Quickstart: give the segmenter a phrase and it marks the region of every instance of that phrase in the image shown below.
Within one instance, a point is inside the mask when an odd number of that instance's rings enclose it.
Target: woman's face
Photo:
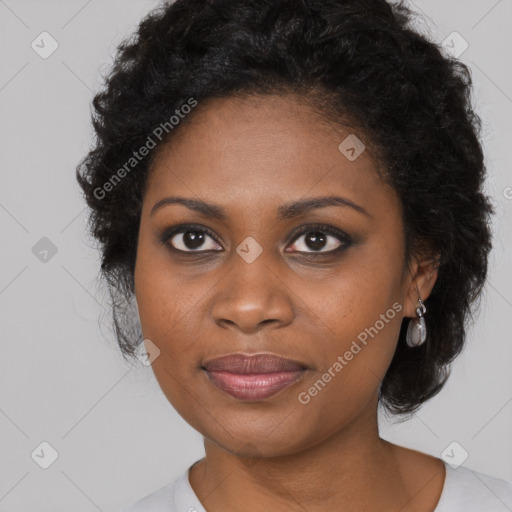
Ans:
[[[411,274],[404,271],[404,226],[397,194],[377,177],[369,151],[352,150],[353,136],[339,146],[352,133],[326,123],[293,96],[270,96],[247,99],[216,99],[198,108],[157,156],[144,197],[135,268],[135,288],[143,335],[158,347],[161,354],[153,361],[153,370],[164,394],[185,420],[206,437],[231,452],[251,456],[251,451],[267,456],[293,453],[314,445],[355,424],[355,420],[375,416],[379,386],[392,359],[403,316],[414,316],[417,297]],[[247,375],[238,378],[234,396],[214,384],[203,367],[208,360],[233,353],[270,353],[299,362],[305,371],[275,375],[277,381],[287,375],[298,378],[269,396],[252,395]],[[177,202],[157,203],[172,196],[213,205],[225,215],[219,218]],[[336,196],[343,199],[331,205],[286,208],[291,203]],[[424,301],[432,287],[419,283],[421,296]],[[179,224],[193,224],[172,235],[168,233]]]

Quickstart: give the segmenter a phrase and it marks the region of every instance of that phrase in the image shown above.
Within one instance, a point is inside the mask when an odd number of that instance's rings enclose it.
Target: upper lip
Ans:
[[[307,366],[299,362],[270,353],[257,353],[253,354],[235,353],[207,360],[203,364],[203,368],[212,371],[224,371],[241,374],[260,373],[267,373],[283,371],[297,371],[307,369]]]

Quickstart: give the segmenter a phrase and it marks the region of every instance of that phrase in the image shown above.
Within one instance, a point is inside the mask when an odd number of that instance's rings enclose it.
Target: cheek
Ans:
[[[368,328],[375,334],[373,328],[377,322],[378,336],[384,341],[391,337],[393,342],[401,323],[402,296],[400,282],[401,273],[399,248],[393,250],[372,242],[372,244],[353,252],[336,271],[326,279],[314,282],[305,282],[302,296],[329,329],[330,334],[343,341],[343,345],[359,338],[363,342]],[[393,303],[397,303],[393,309]]]
[[[341,426],[350,424],[353,419],[359,416],[372,403],[376,405],[380,385],[392,359],[401,323],[400,303],[396,302],[395,307],[384,300],[378,302],[373,295],[372,300],[346,307],[341,304],[335,311],[342,311],[341,315],[331,310],[330,317],[326,319],[335,335],[322,341],[322,351],[318,351],[322,363],[306,382],[298,389],[295,397],[297,413],[304,431],[315,433],[320,436],[327,436],[337,431]]]
[[[318,323],[329,327],[322,330],[328,335],[322,342],[322,350],[316,353],[321,366],[315,376],[314,387],[302,387],[304,401],[316,402],[320,408],[329,406],[329,401],[333,399],[355,409],[366,402],[377,390],[393,357],[403,317],[403,308],[400,283],[401,268],[400,245],[394,250],[376,245],[359,253],[325,283],[309,284],[309,297],[317,297],[308,304],[322,320]]]
[[[165,367],[172,375],[176,374],[188,358],[188,354],[194,345],[195,337],[189,336],[190,343],[173,343],[174,340],[181,341],[184,337],[182,330],[187,322],[187,316],[195,316],[194,309],[197,305],[197,299],[189,286],[179,282],[168,263],[164,261],[165,256],[162,250],[155,250],[141,237],[135,269],[135,292],[143,335],[145,339],[149,339],[160,349],[160,355],[153,363],[154,370]]]
[[[160,354],[152,363],[152,370],[163,393],[176,410],[185,420],[194,425],[202,407],[197,403],[196,380],[199,375],[198,349],[206,334],[201,327],[201,319],[197,311],[205,294],[205,285],[200,286],[180,282],[175,275],[163,270],[156,258],[145,258],[142,251],[137,263],[135,275],[137,300],[142,330],[145,339],[149,339],[160,349]]]
[[[208,288],[201,274],[198,279],[186,281],[183,277],[183,273],[172,263],[166,248],[151,241],[149,228],[142,226],[140,234],[134,277],[136,294],[144,336],[155,341],[169,337],[190,315],[194,316],[194,308],[200,304],[201,297],[205,296]]]

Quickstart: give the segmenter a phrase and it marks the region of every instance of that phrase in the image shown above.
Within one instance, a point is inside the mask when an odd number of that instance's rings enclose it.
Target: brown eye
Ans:
[[[178,251],[187,252],[201,252],[205,251],[218,250],[222,249],[212,236],[207,233],[204,229],[194,228],[188,228],[175,231],[169,235],[164,237],[164,242],[171,245],[172,248]]]
[[[218,245],[213,239],[203,232],[199,231],[186,231],[174,235],[170,240],[171,245],[178,250],[186,251],[209,250],[215,250]]]
[[[305,226],[301,231],[291,247],[292,251],[302,252],[311,254],[318,253],[320,254],[334,252],[344,246],[348,247],[351,242],[349,237],[342,232],[328,226]]]

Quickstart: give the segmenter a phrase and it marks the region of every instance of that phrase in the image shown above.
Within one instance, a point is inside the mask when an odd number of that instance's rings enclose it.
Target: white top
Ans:
[[[512,512],[512,483],[461,466],[456,469],[445,463],[446,476],[442,493],[434,512]],[[190,468],[200,460],[198,460],[171,483],[155,491],[121,512],[206,512],[190,484],[188,479]]]

